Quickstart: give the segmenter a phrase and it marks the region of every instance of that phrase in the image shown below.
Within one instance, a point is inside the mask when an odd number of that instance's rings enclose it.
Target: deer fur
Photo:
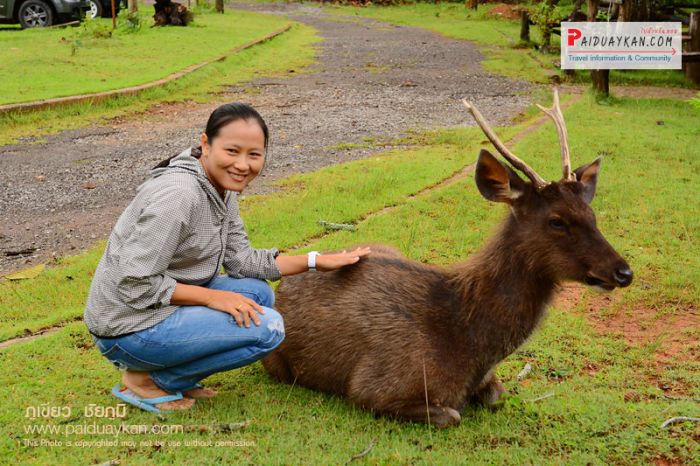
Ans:
[[[480,151],[475,174],[478,189],[487,200],[509,204],[510,213],[498,232],[478,251],[464,262],[445,269],[408,259],[391,246],[371,245],[372,253],[357,264],[328,273],[308,273],[284,278],[277,291],[277,308],[285,319],[286,338],[280,347],[262,361],[267,371],[277,380],[347,397],[353,404],[377,413],[407,421],[428,422],[442,428],[460,423],[460,413],[469,402],[494,405],[506,390],[494,374],[497,364],[522,345],[535,330],[560,283],[573,280],[609,290],[617,286],[627,286],[631,280],[631,269],[596,228],[594,214],[589,205],[595,190],[600,160],[575,170],[576,180],[561,180],[537,189],[485,150]]]

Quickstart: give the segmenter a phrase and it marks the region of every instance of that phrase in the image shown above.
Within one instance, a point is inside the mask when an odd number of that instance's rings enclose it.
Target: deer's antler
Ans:
[[[563,170],[563,180],[568,181],[576,181],[576,175],[571,171],[570,152],[568,142],[568,135],[560,105],[558,89],[555,86],[554,91],[553,104],[551,108],[545,108],[538,104],[537,107],[550,117],[553,121],[556,127],[559,138],[561,149],[561,154]]]
[[[493,131],[488,123],[480,112],[472,103],[462,99],[462,102],[466,108],[472,115],[484,133],[502,156],[507,160],[516,168],[525,174],[532,182],[536,189],[540,189],[548,184],[545,180],[524,162],[513,154],[500,140]]]

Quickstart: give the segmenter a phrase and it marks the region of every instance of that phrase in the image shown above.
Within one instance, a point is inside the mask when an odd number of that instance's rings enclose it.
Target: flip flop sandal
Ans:
[[[131,405],[150,412],[159,413],[159,414],[172,412],[174,410],[162,410],[155,407],[156,404],[180,400],[184,398],[181,392],[176,392],[175,394],[151,398],[143,398],[137,395],[127,388],[120,388],[119,383],[113,387],[112,392],[113,395]]]

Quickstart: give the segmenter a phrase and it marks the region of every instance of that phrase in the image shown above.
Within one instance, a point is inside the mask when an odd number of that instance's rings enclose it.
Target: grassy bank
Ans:
[[[187,27],[148,27],[153,23],[151,11],[141,11],[140,16],[143,25],[138,32],[128,33],[121,29],[111,32],[111,20],[102,18],[86,22],[80,28],[58,29],[31,29],[18,32],[0,30],[0,61],[14,66],[0,68],[0,80],[3,84],[0,104],[14,103],[105,91],[143,84],[160,79],[190,66],[218,56],[234,48],[263,36],[288,24],[284,18],[274,17],[243,11],[227,11],[224,15],[212,13],[197,13],[194,23]]]
[[[603,169],[594,206],[601,231],[631,265],[637,274],[632,288],[615,291],[613,301],[591,312],[592,293],[584,292],[576,305],[555,305],[539,332],[500,367],[499,374],[512,395],[499,412],[467,408],[460,427],[445,431],[380,419],[352,407],[341,399],[269,381],[260,364],[211,377],[206,382],[222,392],[216,400],[199,403],[193,411],[169,416],[166,422],[130,408],[127,419],[87,418],[83,410],[91,403],[106,407],[115,404],[107,389],[117,382],[117,372],[96,351],[82,323],[72,322],[55,334],[0,350],[0,361],[5,369],[0,377],[9,395],[0,400],[0,422],[4,434],[0,449],[1,456],[23,463],[97,464],[116,459],[129,464],[195,463],[316,464],[344,463],[371,444],[375,445],[362,461],[374,464],[646,464],[662,461],[691,464],[698,455],[698,424],[683,423],[661,430],[660,423],[674,415],[699,416],[696,400],[700,394],[698,325],[680,330],[685,342],[674,355],[659,362],[658,355],[670,335],[627,343],[626,336],[595,328],[590,314],[609,322],[634,310],[630,322],[651,316],[660,326],[666,317],[700,307],[700,247],[693,186],[700,184],[700,162],[691,150],[700,132],[700,113],[685,103],[662,100],[626,100],[599,107],[586,97],[566,111],[574,166],[586,163],[603,153]],[[244,216],[256,246],[291,246],[306,241],[308,249],[332,249],[370,240],[391,243],[415,259],[444,264],[454,263],[478,248],[506,214],[505,207],[486,202],[478,193],[471,176],[414,197],[409,196],[475,160],[480,140],[471,129],[454,129],[415,138],[422,147],[338,166],[289,180],[282,194],[247,198],[243,203]],[[26,299],[3,303],[2,314],[16,312],[13,318],[2,322],[2,331],[62,307],[79,316],[86,291],[75,283],[87,284],[99,254],[98,250],[55,266],[38,279],[18,284],[0,283],[3,301],[19,292]],[[548,179],[559,178],[558,143],[550,122],[521,139],[512,149]],[[187,432],[158,435],[66,433],[82,425],[157,424],[192,426],[242,422],[249,419],[249,427],[231,432]],[[25,419],[26,406],[72,406],[71,418]],[[318,219],[357,223],[357,231],[322,234]],[[515,376],[527,361],[535,367],[529,379],[519,382]],[[117,441],[115,446],[78,447],[75,441]],[[56,426],[57,433],[27,433],[35,425]],[[54,446],[31,446],[26,440],[62,441]],[[193,441],[212,442],[212,447],[184,446]],[[366,215],[387,206],[397,206],[372,216]],[[44,295],[47,300],[32,303],[31,298]],[[513,134],[514,129],[499,129],[499,134]],[[73,303],[60,301],[71,293]],[[238,446],[216,443],[238,441]]]
[[[120,117],[144,111],[156,103],[180,102],[190,100],[200,102],[210,101],[216,98],[215,94],[230,86],[261,76],[285,76],[292,70],[297,73],[315,60],[316,50],[314,46],[320,39],[312,28],[296,23],[291,30],[269,41],[232,55],[223,61],[213,63],[182,78],[160,87],[147,90],[133,96],[119,97],[96,103],[80,103],[41,111],[0,114],[0,145],[7,144],[20,140],[41,141],[41,136],[88,125],[97,122],[104,122],[111,118]],[[223,36],[238,36],[237,43],[244,43],[253,38],[261,37],[289,22],[275,17],[271,19],[262,15],[254,15],[252,23],[258,26],[255,35],[250,27],[241,28],[249,35],[235,35],[238,12],[230,12],[223,16],[214,14],[202,15],[200,23],[213,16],[226,31]],[[191,44],[203,50],[209,57],[217,55],[187,39],[173,41],[170,47],[178,47],[182,43]],[[215,50],[230,50],[232,41],[222,41],[226,46],[218,45]],[[142,57],[137,57],[131,62],[146,64]],[[157,69],[160,77],[170,74]],[[218,44],[218,40],[211,39],[206,44]],[[171,30],[189,30],[189,28],[165,28]],[[176,50],[172,50],[172,55],[177,55]],[[194,30],[207,29],[203,26]],[[153,73],[154,69],[147,67]]]

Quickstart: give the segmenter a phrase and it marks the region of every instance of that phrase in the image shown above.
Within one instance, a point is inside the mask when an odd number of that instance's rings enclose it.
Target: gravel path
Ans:
[[[265,118],[272,132],[272,152],[266,172],[254,182],[247,194],[273,190],[272,181],[293,173],[312,171],[321,167],[362,157],[378,152],[376,148],[339,149],[339,143],[362,143],[365,137],[383,140],[402,136],[407,130],[462,125],[467,119],[459,101],[463,97],[476,101],[491,121],[505,121],[528,105],[528,84],[487,74],[479,65],[480,55],[474,44],[449,39],[417,28],[395,26],[356,17],[337,22],[315,7],[296,4],[238,4],[234,7],[285,15],[316,28],[322,37],[319,60],[310,73],[291,74],[287,79],[259,79],[244,86],[260,92],[245,92],[243,86],[232,86],[219,102],[239,100],[253,104]],[[107,126],[96,126],[48,137],[46,144],[23,144],[0,147],[0,275],[81,250],[108,236],[119,215],[155,163],[196,143],[209,115],[217,103],[157,106],[145,115]]]

